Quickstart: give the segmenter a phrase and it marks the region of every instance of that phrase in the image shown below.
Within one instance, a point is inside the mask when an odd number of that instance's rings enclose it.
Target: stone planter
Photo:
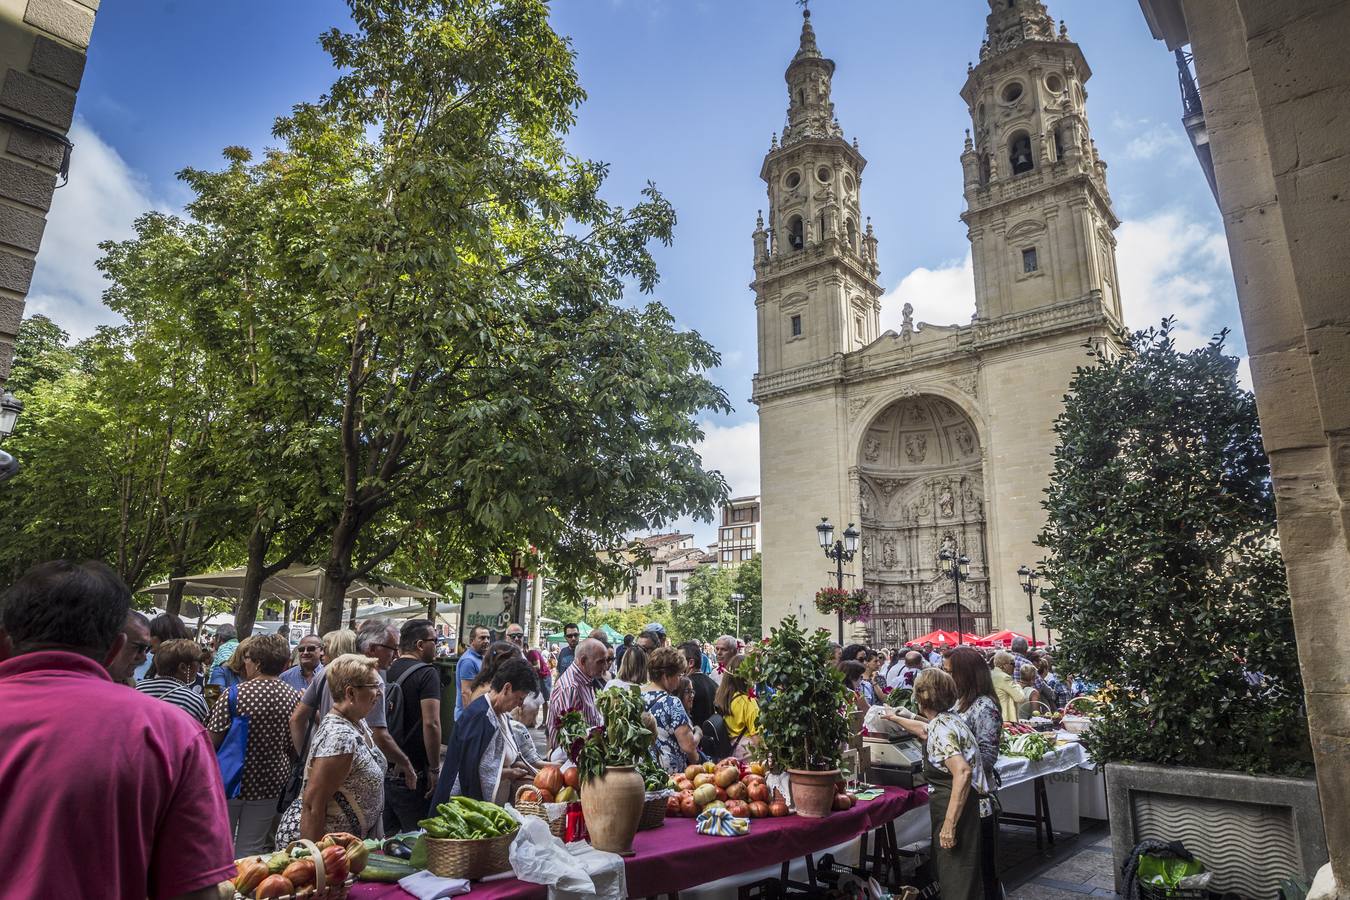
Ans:
[[[1117,890],[1121,889],[1120,867],[1136,844],[1143,839],[1179,840],[1215,874],[1210,888],[1259,900],[1276,900],[1281,880],[1287,878],[1309,881],[1328,858],[1317,787],[1312,779],[1249,775],[1229,771],[1114,762],[1106,765],[1106,782]]]
[[[592,848],[625,856],[633,855],[632,843],[641,818],[645,801],[645,789],[643,779],[632,766],[607,766],[603,775],[585,782],[581,792],[581,804]]]

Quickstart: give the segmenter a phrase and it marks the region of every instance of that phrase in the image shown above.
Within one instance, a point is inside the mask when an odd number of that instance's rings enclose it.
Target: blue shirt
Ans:
[[[285,670],[279,677],[282,682],[288,684],[302,694],[310,686],[305,680],[299,664]],[[324,670],[324,666],[320,664],[314,669],[313,678],[322,678]]]
[[[564,673],[574,660],[575,652],[572,647],[566,645],[559,651],[558,662],[558,675]]]
[[[481,671],[483,661],[481,656],[474,648],[469,648],[460,658],[456,667],[456,702],[454,716],[457,721],[463,709],[463,693],[462,684],[466,681],[472,682]]]
[[[223,665],[217,665],[213,667],[208,683],[221,686],[223,690],[227,691],[228,689],[241,681],[240,677]]]

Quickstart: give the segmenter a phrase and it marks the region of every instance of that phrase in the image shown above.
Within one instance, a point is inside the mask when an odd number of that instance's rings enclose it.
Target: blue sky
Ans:
[[[574,40],[581,82],[589,94],[569,143],[575,153],[611,163],[608,199],[630,204],[650,179],[671,199],[680,215],[674,247],[657,249],[663,280],[656,293],[684,327],[696,329],[716,343],[724,359],[715,376],[732,397],[735,413],[708,421],[705,461],[723,470],[737,495],[757,491],[757,426],[749,397],[755,350],[750,232],[766,194],[757,174],[772,133],[782,127],[787,99],[782,73],[797,45],[802,16],[790,0],[554,0],[553,25]],[[217,166],[224,145],[267,146],[272,119],[298,100],[315,98],[333,77],[316,35],[346,21],[346,4],[332,0],[237,0],[217,5],[188,0],[142,0],[102,7],[78,104],[70,184],[57,192],[29,303],[79,337],[112,317],[99,303],[96,242],[126,236],[133,216],[150,207],[175,211],[188,197],[172,173],[185,166]],[[985,0],[928,4],[902,0],[815,0],[812,17],[821,50],[838,64],[832,90],[840,123],[869,160],[860,197],[880,240],[885,323],[898,322],[900,305],[913,302],[919,321],[967,322],[973,309],[958,159],[968,118],[958,94],[968,61],[976,59],[988,8]],[[1150,34],[1135,2],[1050,0],[1050,13],[1066,21],[1093,69],[1088,101],[1090,128],[1108,168],[1108,182],[1121,224],[1119,258],[1127,323],[1138,328],[1174,312],[1192,344],[1224,326],[1234,329],[1233,352],[1245,355],[1219,214],[1179,123],[1180,104],[1172,56]]]

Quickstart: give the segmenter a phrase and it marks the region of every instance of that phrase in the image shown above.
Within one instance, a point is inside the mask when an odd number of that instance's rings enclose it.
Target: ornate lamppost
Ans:
[[[23,410],[24,404],[9,392],[0,393],[0,443],[14,430],[19,413]],[[14,457],[0,450],[0,483],[15,475],[19,469],[18,464]]]
[[[837,587],[842,592],[844,584],[843,566],[845,562],[851,562],[857,552],[860,535],[853,523],[849,523],[844,532],[841,540],[833,540],[834,526],[829,522],[828,517],[822,517],[821,522],[816,528],[820,545],[828,558],[836,562]],[[843,608],[838,610],[838,642],[843,645]]]
[[[1039,589],[1040,574],[1036,569],[1021,565],[1017,571],[1022,588],[1028,595],[1029,613],[1028,619],[1031,624],[1032,647],[1036,645],[1036,632],[1034,602],[1034,597]]]
[[[739,593],[733,593],[729,595],[729,600],[735,605],[736,611],[736,636],[738,640],[742,639],[741,630],[741,611],[742,605],[746,598],[745,596]]]
[[[958,645],[962,644],[964,636],[960,595],[960,584],[968,579],[970,574],[969,565],[970,561],[968,557],[963,554],[958,556],[955,550],[944,546],[938,554],[939,570],[944,576],[951,579],[954,587],[957,612],[957,629]]]

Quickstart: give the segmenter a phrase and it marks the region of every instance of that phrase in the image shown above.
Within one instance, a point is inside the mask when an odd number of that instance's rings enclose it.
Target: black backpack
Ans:
[[[413,725],[406,725],[404,717],[404,709],[405,697],[402,685],[410,676],[426,668],[431,668],[430,664],[419,662],[410,666],[394,681],[385,683],[386,719],[389,733],[400,748],[405,748],[406,743],[413,735],[420,734],[421,721],[420,712]]]
[[[732,755],[739,744],[744,735],[732,739],[724,717],[720,714],[715,712],[703,724],[701,728],[703,735],[700,745],[700,750],[713,760],[720,760]]]

